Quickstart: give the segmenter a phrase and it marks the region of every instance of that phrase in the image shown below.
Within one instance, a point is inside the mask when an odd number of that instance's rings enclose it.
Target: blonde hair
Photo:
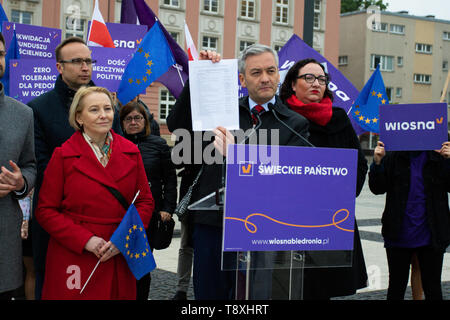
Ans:
[[[69,123],[71,127],[78,131],[82,131],[82,126],[77,122],[76,118],[77,114],[81,113],[83,109],[82,102],[81,104],[83,98],[92,93],[103,93],[108,96],[108,97],[111,102],[111,106],[114,107],[114,101],[112,96],[110,92],[106,88],[93,86],[90,87],[82,86],[76,93],[70,107],[69,114]]]

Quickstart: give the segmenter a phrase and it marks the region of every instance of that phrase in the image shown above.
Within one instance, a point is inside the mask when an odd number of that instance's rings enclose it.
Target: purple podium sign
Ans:
[[[15,26],[16,33],[20,56],[21,59],[25,58],[40,59],[42,58],[55,60],[55,49],[61,41],[61,29],[50,28],[32,25],[7,22],[3,22],[3,26],[2,33],[5,39],[6,47],[8,48],[13,36],[14,24]]]
[[[357,151],[348,149],[312,148],[301,147],[242,145],[230,146],[227,168],[224,216],[223,251],[279,251],[302,250],[314,251],[331,250],[353,250],[357,157]],[[267,157],[269,153],[271,160]]]
[[[391,151],[436,150],[441,148],[443,142],[448,140],[447,125],[447,107],[446,103],[431,103],[427,104],[380,105],[380,139],[385,145],[385,149]]]
[[[48,91],[53,89],[56,80],[59,74],[57,70],[55,61],[50,59],[21,59],[17,60],[10,60],[10,96],[13,98],[26,104],[27,103],[35,98]]]

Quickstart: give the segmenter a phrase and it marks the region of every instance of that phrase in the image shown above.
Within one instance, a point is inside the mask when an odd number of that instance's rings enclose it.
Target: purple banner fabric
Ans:
[[[100,47],[89,47],[92,51],[92,59],[97,60],[96,64],[93,66],[92,79],[96,85],[104,87],[113,92],[117,92],[123,74],[128,63],[131,59],[135,50],[131,49],[106,48]]]
[[[122,0],[121,9],[121,16],[120,23],[125,24],[136,24],[137,22],[137,17],[136,10],[134,4],[134,0]]]
[[[314,251],[331,250],[353,250],[357,150],[318,148],[262,146],[252,145],[231,145],[227,159],[226,191],[225,195],[223,251],[279,251],[302,250]]]
[[[448,139],[447,126],[447,107],[446,103],[430,103],[428,104],[413,104],[391,105],[380,105],[380,139],[385,145],[385,150],[396,151],[433,150],[442,148],[442,143]]]
[[[10,67],[11,72],[10,77],[10,96],[13,98],[26,104],[28,102],[48,91],[53,89],[58,75],[59,74],[56,67],[55,61],[50,59],[22,59],[18,60],[10,60]]]
[[[116,48],[128,49],[132,49],[136,50],[142,40],[145,36],[147,32],[147,26],[129,24],[107,23],[106,25]],[[87,34],[89,34],[90,24],[91,23],[89,20]]]
[[[13,36],[14,24],[15,27],[19,51],[21,59],[27,58],[38,59],[44,58],[49,59],[53,59],[55,62],[55,49],[61,41],[61,30],[59,29],[43,27],[25,24],[7,22],[3,22],[2,33],[5,39],[6,47],[8,48]]]

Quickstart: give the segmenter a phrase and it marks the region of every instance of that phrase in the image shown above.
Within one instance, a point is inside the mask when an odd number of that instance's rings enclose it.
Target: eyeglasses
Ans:
[[[296,77],[298,78],[296,79],[304,78],[306,82],[311,84],[315,82],[316,78],[317,79],[319,84],[322,85],[327,85],[328,83],[328,78],[325,76],[316,76],[312,74],[304,74]]]
[[[6,51],[2,50],[0,50],[0,57],[5,57],[6,55]]]
[[[80,58],[74,58],[76,59],[66,60],[61,60],[58,62],[63,63],[71,63],[73,64],[81,67],[83,64],[84,63],[89,66],[96,63],[98,61],[88,58],[84,59]]]
[[[140,115],[135,115],[137,116],[129,116],[124,119],[124,122],[130,123],[131,122],[134,120],[136,122],[142,121],[144,118],[144,117]]]

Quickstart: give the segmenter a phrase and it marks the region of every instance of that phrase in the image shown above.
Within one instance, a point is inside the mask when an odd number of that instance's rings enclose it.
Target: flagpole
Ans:
[[[91,273],[83,287],[80,292],[80,296],[84,290],[86,286],[90,280],[93,274],[96,270],[100,263],[100,259],[99,259],[96,265]]]
[[[140,191],[139,189],[135,196],[132,202],[133,205],[135,201],[136,200],[140,192]]]
[[[182,77],[180,71],[180,67],[178,67],[178,64],[174,64],[176,65],[171,67],[175,67],[177,69],[180,80],[184,88],[184,84],[185,85]]]
[[[450,79],[450,71],[449,69],[447,76],[447,77],[443,90],[442,95],[440,101],[440,102],[444,102],[445,99],[447,94],[447,90],[449,85]],[[448,104],[450,104],[450,101],[447,101]]]

